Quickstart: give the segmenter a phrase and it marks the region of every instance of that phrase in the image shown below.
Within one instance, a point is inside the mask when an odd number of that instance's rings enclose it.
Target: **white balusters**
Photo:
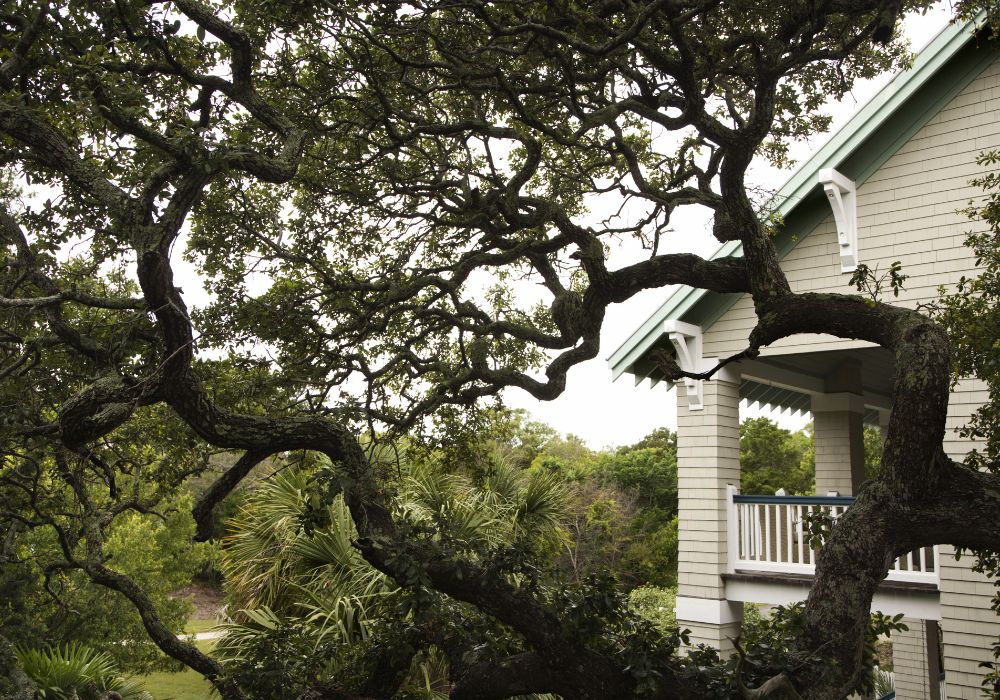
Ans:
[[[814,574],[816,553],[810,547],[808,521],[825,511],[835,523],[848,509],[852,500],[846,497],[754,496],[740,496],[736,489],[732,487],[729,507],[730,527],[730,570],[804,574]],[[887,576],[887,580],[938,584],[938,547],[914,550],[896,560]]]

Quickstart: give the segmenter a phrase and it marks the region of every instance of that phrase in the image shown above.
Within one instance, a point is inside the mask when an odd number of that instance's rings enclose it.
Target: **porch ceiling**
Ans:
[[[758,406],[784,412],[789,412],[793,415],[808,413],[811,408],[811,400],[809,395],[789,389],[775,387],[745,379],[741,382],[740,391],[740,399],[747,402],[752,409]]]
[[[822,380],[831,374],[841,365],[849,361],[860,362],[862,385],[865,391],[885,395],[890,395],[895,375],[895,365],[893,355],[887,350],[880,347],[869,347],[833,351],[763,356],[760,361],[773,366],[790,370]]]
[[[796,354],[792,355],[763,356],[741,366],[744,376],[740,389],[740,398],[752,406],[758,405],[793,414],[808,413],[811,409],[811,395],[825,392],[825,379],[846,362],[860,363],[862,389],[867,403],[881,404],[890,396],[895,375],[894,359],[884,348],[870,347],[845,350]],[[865,415],[865,423],[878,425],[878,411],[871,405]]]

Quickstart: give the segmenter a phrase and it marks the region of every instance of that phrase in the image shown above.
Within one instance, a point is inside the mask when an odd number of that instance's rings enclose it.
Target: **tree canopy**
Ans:
[[[4,4],[0,61],[0,155],[8,173],[0,216],[0,379],[4,560],[23,530],[46,531],[58,547],[46,575],[77,572],[127,598],[158,648],[215,681],[225,700],[243,697],[238,682],[221,674],[219,663],[173,635],[151,594],[110,556],[115,524],[133,513],[154,518],[187,479],[203,471],[213,450],[235,451],[239,459],[191,509],[201,536],[210,533],[212,509],[259,463],[273,454],[321,454],[328,464],[303,527],[314,528],[326,505],[341,497],[356,525],[355,547],[369,564],[423,601],[433,592],[510,631],[517,643],[491,644],[492,627],[447,649],[454,698],[490,698],[545,691],[569,697],[705,697],[695,671],[678,672],[669,644],[634,628],[599,586],[558,597],[535,587],[523,561],[502,546],[469,552],[406,517],[388,486],[393,464],[372,456],[405,435],[476,433],[481,407],[509,386],[548,400],[562,392],[570,367],[597,355],[605,310],[643,290],[673,284],[752,295],[758,323],[741,358],[792,334],[818,332],[871,341],[894,352],[898,371],[892,399],[909,410],[893,413],[878,476],[827,541],[786,680],[820,698],[842,698],[859,678],[870,600],[890,561],[904,552],[940,542],[983,549],[998,541],[997,476],[954,465],[942,452],[951,349],[944,328],[922,314],[847,294],[794,294],[779,266],[766,207],[745,181],[755,156],[783,163],[788,143],[827,126],[820,105],[849,91],[853,81],[902,65],[908,56],[894,29],[899,16],[920,4],[888,0],[575,2],[293,2],[96,0],[61,4],[24,0]],[[741,241],[744,257],[717,260],[660,252],[674,212],[685,205],[708,209],[718,241]],[[640,240],[649,255],[615,268],[608,249],[622,237]],[[178,278],[186,260],[207,280],[209,298],[194,304]],[[665,356],[668,378],[691,377]],[[443,629],[430,623],[419,632],[444,641]],[[594,215],[605,201],[615,202],[610,216]]]
[[[815,456],[810,437],[802,432],[793,433],[780,427],[766,417],[742,421],[740,428],[741,491],[748,494],[772,494],[783,488],[788,494],[800,495],[813,493],[815,486]]]

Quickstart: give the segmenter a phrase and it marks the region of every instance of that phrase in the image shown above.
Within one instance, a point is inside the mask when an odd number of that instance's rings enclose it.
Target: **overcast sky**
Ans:
[[[509,406],[527,409],[533,416],[562,432],[577,434],[593,449],[634,443],[653,430],[664,425],[676,429],[676,391],[666,391],[663,383],[652,389],[648,381],[637,387],[632,376],[627,374],[612,383],[606,360],[628,337],[677,287],[642,292],[625,303],[610,307],[605,320],[599,357],[569,370],[566,391],[557,400],[542,403],[520,390],[509,390],[504,396]],[[675,231],[664,247],[664,252],[690,252],[705,256],[711,255],[719,246],[711,235],[706,220],[690,217],[675,224]],[[941,2],[925,15],[909,17],[904,24],[904,30],[914,50],[918,50],[946,26],[952,14],[948,4]],[[834,120],[830,133],[834,133],[889,81],[891,74],[856,85],[854,91],[838,104],[832,104],[827,108]],[[776,191],[795,170],[777,170],[764,164],[753,167],[754,184]],[[800,165],[825,143],[830,135],[826,134],[793,146],[793,156]],[[780,424],[791,429],[799,429],[809,420],[808,416],[773,415]],[[759,411],[750,412],[743,405],[740,416],[770,415]]]

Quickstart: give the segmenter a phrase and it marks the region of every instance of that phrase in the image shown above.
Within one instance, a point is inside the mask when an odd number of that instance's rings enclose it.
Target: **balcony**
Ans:
[[[806,520],[823,512],[836,521],[854,501],[853,497],[829,496],[789,496],[739,495],[733,488],[729,501],[729,559],[731,571],[753,571],[810,575],[814,574],[817,550],[810,548]],[[933,584],[936,588],[939,582],[938,547],[929,547],[914,551],[896,560],[886,579],[892,581]]]
[[[740,495],[734,487],[730,487],[728,502],[728,573],[724,575],[728,599],[761,603],[784,604],[803,599],[813,578],[818,550],[811,548],[807,520],[823,512],[836,521],[854,502],[853,497],[829,496]],[[908,553],[895,561],[873,602],[873,609],[889,614],[900,612],[923,619],[940,619],[938,595],[940,566],[938,547],[927,547]]]

